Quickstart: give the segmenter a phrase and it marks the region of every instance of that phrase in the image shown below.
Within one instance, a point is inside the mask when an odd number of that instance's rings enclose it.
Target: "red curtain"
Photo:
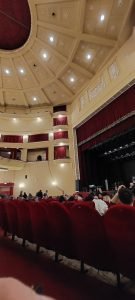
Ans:
[[[78,143],[79,143],[87,139],[91,136],[104,128],[108,127],[111,124],[115,122],[124,116],[135,110],[135,91],[134,87],[131,87],[131,88],[121,95],[115,100],[104,108],[98,113],[82,125],[76,130]]]
[[[60,132],[55,132],[54,135],[54,140],[59,139],[68,139],[68,131],[58,131]]]
[[[53,126],[62,125],[67,125],[68,124],[67,121],[67,117],[65,116],[61,116],[63,117],[58,117],[53,119]]]
[[[48,133],[44,134],[39,134],[33,135],[29,135],[28,140],[28,142],[32,142],[47,141],[48,139]]]
[[[104,141],[125,131],[126,131],[131,128],[135,127],[135,116],[133,117],[131,117],[120,123],[99,135],[94,138],[88,142],[80,146],[81,150],[84,150],[92,148],[92,147],[104,142]]]
[[[66,158],[66,146],[56,146],[58,147],[54,147],[54,159],[62,159]]]
[[[23,136],[9,135],[2,135],[1,138],[2,142],[15,143],[23,143]]]

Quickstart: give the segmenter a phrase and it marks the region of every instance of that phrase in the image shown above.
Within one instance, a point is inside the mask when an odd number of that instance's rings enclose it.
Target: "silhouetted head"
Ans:
[[[121,203],[129,205],[132,205],[133,203],[133,195],[132,191],[131,191],[127,188],[122,187],[119,191],[118,194],[119,199]]]

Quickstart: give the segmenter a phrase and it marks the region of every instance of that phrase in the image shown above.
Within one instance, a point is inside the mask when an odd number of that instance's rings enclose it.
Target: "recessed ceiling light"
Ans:
[[[9,69],[5,69],[5,73],[8,74],[10,74],[10,70]]]
[[[103,13],[100,17],[100,21],[103,22],[105,18],[105,15]]]
[[[13,121],[16,121],[18,119],[14,118],[13,117]]]
[[[92,56],[91,55],[89,52],[86,56],[87,60],[90,60]]]
[[[37,117],[37,121],[40,122],[42,121],[41,117]]]
[[[49,39],[52,44],[54,41],[54,37],[52,36],[50,36]]]
[[[60,166],[62,168],[65,166],[64,163],[61,163]]]
[[[74,82],[75,80],[75,78],[74,77],[70,77],[70,82]]]
[[[24,69],[21,68],[19,71],[21,74],[24,74]]]
[[[33,101],[37,101],[37,97],[33,97]]]
[[[52,181],[52,185],[55,186],[57,185],[57,182],[56,181]]]
[[[44,59],[47,59],[48,57],[48,53],[46,52],[45,51],[42,55]]]

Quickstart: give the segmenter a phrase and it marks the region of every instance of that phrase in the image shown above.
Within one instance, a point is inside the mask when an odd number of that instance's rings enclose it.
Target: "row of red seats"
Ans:
[[[135,245],[135,208],[124,205],[117,205],[110,208],[102,218],[94,208],[92,203],[78,202],[80,203],[73,203],[67,209],[67,204],[60,203],[56,201],[47,202],[45,201],[37,202],[19,201],[17,200],[11,201],[0,200],[0,225],[5,231],[11,233],[13,237],[16,235],[23,239],[23,245],[27,240],[33,243],[37,244],[37,251],[41,245],[42,246],[48,249],[54,250],[56,254],[56,258],[58,258],[58,254],[77,259],[81,261],[82,270],[85,263],[99,269],[113,272],[117,274],[121,273],[132,279],[135,275],[135,265],[134,261]]]

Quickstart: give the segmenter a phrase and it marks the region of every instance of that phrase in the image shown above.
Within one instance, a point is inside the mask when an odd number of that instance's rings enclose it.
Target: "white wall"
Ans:
[[[71,162],[65,163],[64,162],[64,167],[60,167],[60,162],[58,162],[52,161],[54,162],[44,161],[44,162],[40,161],[42,162],[37,162],[27,163],[23,170],[17,171],[5,171],[7,172],[1,171],[0,174],[0,182],[14,182],[15,184],[14,191],[14,195],[15,197],[19,195],[21,189],[27,193],[31,192],[34,196],[38,190],[42,189],[44,193],[46,189],[49,191],[49,195],[58,195],[62,194],[62,190],[64,193],[71,194],[75,191],[75,180],[73,166]],[[23,188],[19,188],[19,183],[24,183],[25,187]],[[52,183],[53,181],[57,181],[57,186],[53,186]],[[25,179],[25,175],[27,175],[27,179]]]

